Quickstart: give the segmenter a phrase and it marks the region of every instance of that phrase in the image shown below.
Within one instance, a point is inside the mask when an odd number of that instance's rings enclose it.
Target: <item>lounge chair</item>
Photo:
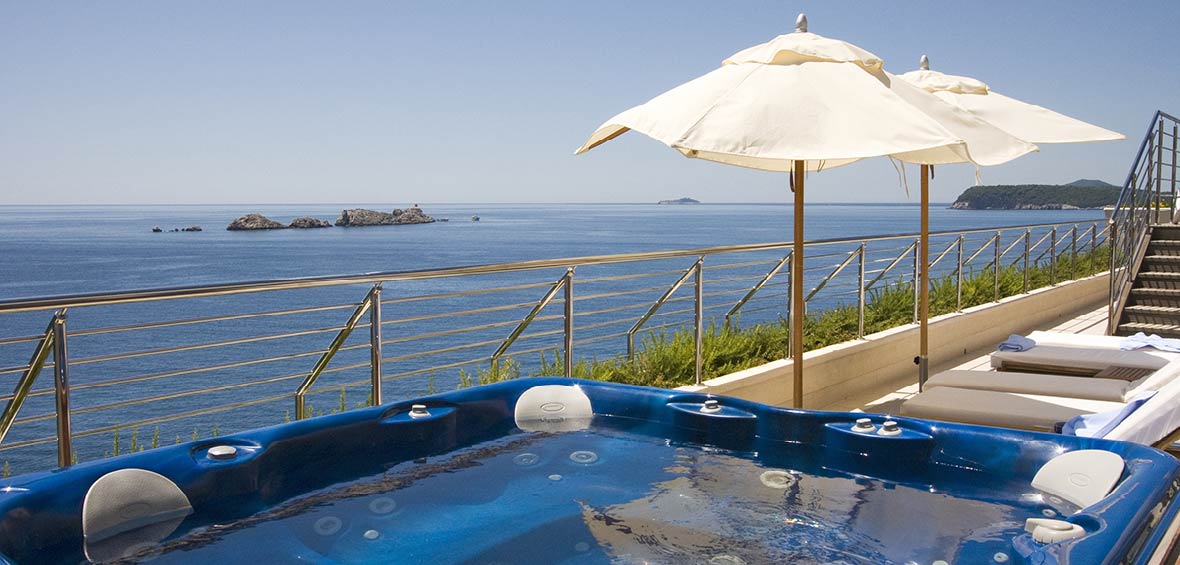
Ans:
[[[902,403],[900,414],[913,417],[1050,432],[1055,430],[1057,424],[1078,416],[1120,410],[1132,399],[1147,391],[1157,391],[1153,396],[1104,437],[1164,447],[1180,439],[1180,359],[1148,377],[1131,383],[1123,382],[1121,397],[1117,398],[1118,384],[1109,379],[1089,379],[1056,375],[1044,375],[974,371],[953,371],[937,375],[928,381],[925,391]],[[991,389],[963,387],[968,386],[982,387],[990,382]],[[1053,385],[1069,387],[1055,391]],[[1003,386],[1014,390],[1000,390]]]
[[[1116,402],[1127,402],[1141,392],[1159,390],[1171,382],[1180,378],[1180,358],[1154,371],[1148,371],[1141,376],[1137,373],[1125,378],[1117,378],[1111,371],[1111,376],[1090,378],[1053,374],[966,370],[948,370],[936,374],[926,381],[925,389],[944,387],[1037,395],[1055,396]]]
[[[1123,336],[1116,336],[1085,334],[1076,334],[1064,332],[1044,331],[1037,330],[1025,336],[1040,345],[1049,345],[1083,347],[1102,349],[1120,350],[1122,344],[1127,338]],[[1153,348],[1143,348],[1135,350],[1149,352],[1157,354],[1170,360],[1180,358],[1180,353],[1164,351]]]
[[[1120,409],[1125,403],[1119,402],[1086,399],[940,386],[928,389],[902,403],[900,413],[905,416],[945,421],[1049,432],[1054,431],[1056,425],[1076,416]]]
[[[1124,402],[1141,390],[1151,390],[1142,387],[1151,377],[1145,377],[1134,381],[1106,378],[1084,378],[1051,374],[1003,372],[970,370],[947,370],[934,375],[926,381],[924,391],[939,388],[951,388],[1037,395],[1057,396],[1113,402]]]
[[[1067,345],[1043,345],[1039,344],[1025,351],[994,351],[990,357],[992,367],[1002,371],[1047,373],[1090,377],[1111,374],[1141,376],[1161,368],[1179,355],[1153,350],[1125,350]]]
[[[1104,438],[1139,443],[1173,451],[1173,444],[1180,440],[1180,386],[1166,386],[1132,413],[1112,430],[1103,436]]]

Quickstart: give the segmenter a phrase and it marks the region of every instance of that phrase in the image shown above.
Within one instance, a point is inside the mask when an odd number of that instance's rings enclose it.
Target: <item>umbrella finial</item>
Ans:
[[[796,23],[795,32],[808,32],[808,24],[806,15],[804,13],[800,13],[797,18]]]
[[[930,70],[929,61],[927,55],[923,54],[920,59],[920,63],[919,66],[920,70]]]

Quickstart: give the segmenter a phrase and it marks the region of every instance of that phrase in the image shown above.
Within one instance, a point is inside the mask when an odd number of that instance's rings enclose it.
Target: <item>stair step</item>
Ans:
[[[1138,314],[1148,314],[1164,316],[1175,316],[1180,319],[1180,307],[1146,306],[1148,305],[1131,305],[1124,308],[1124,312],[1130,312]]]
[[[1180,288],[1133,288],[1130,294],[1129,305],[1172,307],[1180,308]]]
[[[1135,323],[1123,323],[1118,326],[1116,334],[1126,336],[1141,332],[1148,334],[1155,334],[1166,337],[1180,338],[1180,326],[1167,324]]]
[[[1180,240],[1180,226],[1160,225],[1151,227],[1151,236],[1152,240]]]
[[[1141,268],[1149,271],[1158,272],[1180,272],[1180,256],[1166,255],[1148,255],[1144,257]]]
[[[1148,253],[1152,256],[1180,256],[1180,240],[1152,240],[1148,246]]]
[[[1133,297],[1173,298],[1180,299],[1180,289],[1148,288],[1135,288],[1131,293]]]
[[[1136,288],[1175,289],[1180,289],[1180,272],[1141,271],[1135,278],[1135,284]]]
[[[1157,306],[1147,305],[1132,304],[1124,307],[1122,322],[1135,323],[1169,325],[1175,325],[1180,328],[1180,307]]]

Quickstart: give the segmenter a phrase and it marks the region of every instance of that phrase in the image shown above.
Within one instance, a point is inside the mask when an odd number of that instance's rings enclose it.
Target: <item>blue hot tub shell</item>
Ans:
[[[735,399],[665,390],[556,378],[530,378],[474,388],[148,451],[0,481],[0,559],[15,563],[76,560],[83,544],[82,507],[87,491],[101,477],[119,469],[143,469],[160,474],[178,485],[194,509],[178,533],[205,525],[243,519],[309,493],[368,476],[378,475],[400,462],[421,460],[521,431],[514,417],[518,398],[530,388],[549,385],[574,385],[589,398],[595,420],[608,417],[617,425],[682,444],[746,454],[753,459],[777,445],[804,447],[822,458],[814,467],[928,489],[947,473],[974,472],[1027,484],[1045,463],[1064,452],[1092,449],[1112,452],[1123,458],[1126,467],[1115,489],[1101,501],[1063,518],[1086,529],[1084,537],[1052,544],[1036,543],[1027,533],[1010,538],[1012,563],[1145,563],[1180,505],[1173,503],[1180,473],[1176,460],[1163,452],[1135,444],[899,418],[901,433],[891,436],[852,432],[854,421],[867,415],[782,409]],[[492,488],[461,491],[469,504],[493,502],[500,493]],[[235,446],[237,455],[228,461],[209,458],[210,447]],[[429,415],[411,418],[410,409],[413,404],[425,404]],[[706,400],[720,399],[719,409],[701,410]],[[877,426],[887,418],[870,416]]]

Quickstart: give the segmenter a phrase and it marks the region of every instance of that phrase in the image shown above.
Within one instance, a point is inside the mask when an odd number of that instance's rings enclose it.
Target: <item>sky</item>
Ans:
[[[1121,185],[1154,110],[1180,112],[1180,69],[1171,50],[1180,2],[949,2],[759,2],[679,1],[323,2],[289,1],[215,2],[25,2],[1,0],[0,13],[0,204],[119,204],[585,202],[646,202],[689,195],[705,202],[785,202],[790,199],[786,176],[687,158],[634,131],[579,157],[572,153],[606,118],[718,67],[724,57],[792,30],[797,13],[807,12],[812,32],[853,43],[874,53],[897,75],[916,68],[919,55],[928,54],[934,70],[979,78],[998,91],[1121,132],[1128,140],[1095,144],[1043,146],[1039,153],[981,171],[986,184],[1061,183],[1092,177]],[[904,188],[888,159],[873,159],[808,176],[808,202],[914,202],[917,190]],[[931,189],[934,202],[949,202],[974,182],[971,166],[938,166]]]

